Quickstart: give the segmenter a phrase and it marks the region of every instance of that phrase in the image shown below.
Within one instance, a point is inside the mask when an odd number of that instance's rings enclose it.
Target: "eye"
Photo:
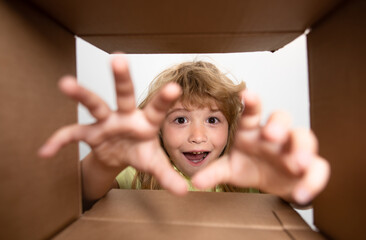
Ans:
[[[212,124],[216,124],[220,122],[220,120],[216,117],[209,117],[207,120],[208,123]]]
[[[173,121],[178,124],[183,124],[187,123],[187,119],[184,117],[178,117]]]

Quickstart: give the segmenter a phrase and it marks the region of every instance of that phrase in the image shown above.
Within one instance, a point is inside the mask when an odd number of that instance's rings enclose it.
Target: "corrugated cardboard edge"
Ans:
[[[291,240],[286,233],[280,230],[273,230],[269,229],[265,230],[261,229],[225,228],[219,228],[199,226],[188,226],[159,223],[137,223],[129,222],[125,223],[121,222],[105,221],[85,219],[80,219],[55,238],[55,240],[70,239],[123,239],[127,238],[132,240],[137,239],[159,239],[196,240],[208,239],[213,240],[224,239],[222,240],[233,239],[272,239]]]
[[[81,35],[80,37],[99,48],[109,53],[112,53],[119,50],[128,53],[178,53],[218,53],[241,52],[266,51],[275,51],[289,43],[302,34],[302,32],[290,32],[286,33],[255,33],[209,34],[186,34],[132,35],[117,35],[85,36]]]

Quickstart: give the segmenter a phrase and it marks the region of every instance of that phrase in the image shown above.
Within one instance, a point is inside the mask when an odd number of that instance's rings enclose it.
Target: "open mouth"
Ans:
[[[207,152],[201,151],[199,152],[183,152],[184,156],[194,165],[200,165],[206,158],[209,154],[211,152]]]

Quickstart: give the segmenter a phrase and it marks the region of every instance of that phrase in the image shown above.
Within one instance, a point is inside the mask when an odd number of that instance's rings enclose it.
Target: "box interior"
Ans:
[[[324,234],[333,238],[361,239],[366,234],[362,224],[366,211],[364,204],[363,180],[366,170],[363,151],[364,122],[366,121],[364,67],[366,53],[365,40],[365,18],[366,2],[362,0],[342,1],[293,1],[283,0],[269,6],[268,1],[231,1],[219,3],[208,1],[187,1],[183,3],[163,1],[158,5],[150,1],[115,1],[103,2],[92,0],[86,4],[81,1],[46,1],[42,0],[10,1],[0,1],[0,28],[4,34],[0,35],[0,121],[0,153],[4,160],[0,164],[0,187],[3,196],[0,201],[1,227],[0,238],[38,239],[51,237],[61,231],[81,231],[79,236],[97,235],[99,230],[115,229],[116,234],[129,234],[139,236],[149,236],[149,232],[162,236],[164,232],[188,234],[199,230],[186,224],[168,224],[165,219],[177,217],[176,221],[182,223],[197,219],[204,220],[208,225],[199,227],[205,229],[199,236],[219,237],[210,225],[214,223],[208,214],[196,216],[191,211],[172,216],[170,211],[156,211],[151,215],[146,215],[160,204],[160,198],[167,202],[172,200],[168,194],[151,192],[143,196],[151,200],[152,204],[134,193],[122,195],[113,191],[94,207],[93,211],[81,216],[81,206],[79,164],[76,144],[67,147],[53,159],[46,160],[36,157],[37,150],[56,128],[76,121],[76,105],[61,95],[57,89],[57,80],[64,74],[75,74],[75,34],[108,52],[119,50],[129,53],[156,53],[274,51],[284,46],[310,27],[311,31],[308,37],[309,75],[312,127],[319,138],[321,155],[330,161],[332,168],[332,176],[328,187],[315,202],[315,224]],[[243,233],[241,228],[234,229],[242,234],[266,234],[280,238],[284,235],[299,239],[319,235],[302,227],[292,226],[298,220],[285,221],[281,214],[288,211],[274,211],[277,215],[277,222],[271,209],[261,220],[262,209],[254,208],[258,211],[249,218],[236,218],[218,209],[213,211],[222,218],[248,227],[252,230]],[[140,222],[125,222],[124,212],[133,210],[133,204],[126,210],[119,200],[124,198],[131,203],[146,206],[145,213],[137,209],[133,213]],[[230,202],[218,194],[204,200],[210,207],[210,201]],[[257,231],[257,225],[265,226],[268,231]],[[191,201],[209,196],[197,194]],[[264,195],[255,200],[268,203]],[[118,228],[119,221],[124,221],[126,228]],[[151,216],[160,218],[161,222],[152,221]],[[109,206],[115,206],[112,211],[107,211]],[[237,202],[238,210],[244,204]],[[200,211],[205,208],[197,203]],[[252,203],[250,198],[242,200]],[[173,204],[168,209],[175,208]]]
[[[0,1],[0,69],[0,154],[2,158],[0,162],[0,187],[1,191],[0,206],[0,239],[24,239],[43,239],[48,238],[77,219],[80,215],[80,192],[78,150],[76,144],[67,147],[53,159],[39,159],[36,154],[38,149],[50,135],[54,131],[61,126],[72,123],[77,122],[76,104],[66,99],[58,90],[57,81],[63,74],[75,74],[76,70],[74,35],[66,31],[53,21],[21,2],[11,1]]]
[[[298,1],[282,0],[272,4],[265,0],[238,0],[218,1],[202,0],[198,1],[188,0],[179,2],[166,0],[157,2],[147,0],[137,1],[131,0],[102,2],[97,0],[90,0],[87,5],[82,1],[65,0],[61,1],[30,0],[36,5],[67,29],[99,48],[111,53],[115,51],[123,51],[127,53],[211,53],[261,51],[274,51],[284,46],[296,38],[338,4],[342,0],[304,0]]]
[[[366,165],[364,150],[365,146],[364,136],[366,132],[365,122],[366,118],[366,83],[365,79],[366,73],[365,63],[366,59],[366,20],[365,15],[366,1],[348,1],[333,13],[327,17],[326,21],[322,21],[315,25],[308,36],[309,87],[311,104],[311,127],[317,135],[320,145],[320,155],[325,157],[331,164],[331,176],[329,184],[323,193],[315,200],[314,209],[314,224],[333,239],[362,239],[366,234],[363,222],[366,211],[365,205],[366,195],[364,188]],[[346,223],[349,219],[352,223]]]

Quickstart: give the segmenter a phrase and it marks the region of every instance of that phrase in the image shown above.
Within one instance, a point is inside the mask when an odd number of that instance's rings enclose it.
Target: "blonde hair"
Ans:
[[[214,64],[202,61],[195,61],[191,62],[185,62],[174,66],[163,71],[150,83],[147,97],[140,103],[139,108],[144,108],[154,95],[165,85],[172,82],[181,86],[182,90],[182,94],[179,99],[184,107],[211,107],[215,103],[219,109],[223,114],[228,122],[229,131],[227,144],[222,154],[228,153],[233,143],[235,132],[237,128],[237,120],[243,110],[243,105],[239,97],[239,93],[246,88],[244,81],[236,84],[216,67]],[[142,189],[161,189],[157,181],[149,174],[137,171],[131,187],[137,189],[137,180],[140,181]],[[231,187],[222,185],[224,191],[236,191]],[[160,137],[161,145],[164,149],[161,138]]]

